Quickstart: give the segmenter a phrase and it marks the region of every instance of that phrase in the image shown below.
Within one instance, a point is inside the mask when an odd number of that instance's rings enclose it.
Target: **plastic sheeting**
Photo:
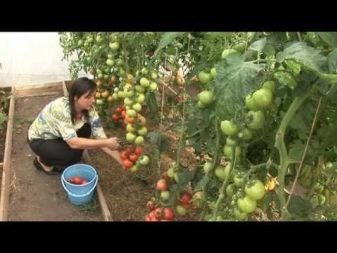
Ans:
[[[70,76],[68,68],[69,64],[66,60],[62,60],[63,55],[62,48],[59,43],[59,36],[57,32],[0,32],[0,86],[13,86],[39,84],[57,81],[70,80]],[[85,72],[80,72],[78,76],[86,76]]]

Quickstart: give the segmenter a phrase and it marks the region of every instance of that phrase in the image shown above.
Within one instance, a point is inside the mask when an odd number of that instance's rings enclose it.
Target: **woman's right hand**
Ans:
[[[113,150],[118,150],[120,148],[120,144],[118,143],[118,139],[117,137],[114,137],[106,139],[106,147],[107,147]]]

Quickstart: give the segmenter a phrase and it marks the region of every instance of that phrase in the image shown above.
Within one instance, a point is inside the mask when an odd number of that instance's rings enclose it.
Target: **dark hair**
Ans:
[[[89,95],[96,91],[96,86],[97,86],[95,82],[86,77],[81,77],[74,81],[70,89],[69,94],[70,110],[72,123],[74,124],[75,122],[75,97],[80,97],[84,94],[90,91]],[[89,116],[89,114],[88,110],[83,110],[83,113],[87,120],[88,120]]]

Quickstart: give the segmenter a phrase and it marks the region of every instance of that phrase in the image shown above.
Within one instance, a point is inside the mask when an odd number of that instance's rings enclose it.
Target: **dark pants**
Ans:
[[[61,138],[57,139],[48,140],[40,139],[35,139],[28,142],[33,152],[40,157],[40,161],[44,164],[48,166],[52,166],[63,169],[73,164],[80,162],[82,156],[83,150],[81,149],[73,149]],[[80,137],[89,138],[91,135],[91,128],[89,124],[85,123],[77,132],[77,136]]]

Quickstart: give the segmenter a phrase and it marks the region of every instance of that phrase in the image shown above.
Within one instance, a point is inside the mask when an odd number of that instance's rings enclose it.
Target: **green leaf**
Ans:
[[[208,181],[208,177],[204,176],[200,179],[202,180],[199,180],[197,184],[193,187],[194,191],[202,190],[205,185],[206,187],[206,185]],[[193,184],[193,181],[192,182]]]
[[[312,47],[307,46],[306,43],[302,42],[296,42],[287,47],[281,52],[278,53],[276,57],[277,62],[282,62],[286,59],[294,59],[302,65],[310,69],[318,72],[322,72],[323,65],[326,63],[326,57],[320,54],[320,51]]]
[[[337,49],[334,49],[328,56],[328,63],[329,73],[337,73]]]
[[[265,38],[263,38],[254,42],[249,46],[248,50],[257,51],[259,53],[261,53],[263,50],[266,44],[267,39]]]
[[[337,145],[337,135],[336,126],[334,125],[325,125],[317,130],[317,136],[321,143],[321,149],[323,149],[331,147]]]
[[[327,44],[331,47],[337,47],[337,32],[319,32],[317,33],[320,38]]]
[[[244,97],[255,89],[256,89],[261,80],[257,78],[260,71],[264,68],[264,64],[256,64],[252,62],[244,62],[242,57],[237,55],[231,55],[224,60],[220,63],[216,65],[218,75],[214,81],[214,89],[216,96],[216,112],[218,116],[222,119],[228,119],[233,117],[234,113],[240,109],[244,106]]]
[[[294,217],[295,218],[304,218],[308,216],[311,209],[311,207],[310,202],[298,196],[292,195],[288,206],[288,210]]]
[[[158,46],[154,54],[155,57],[159,51],[168,45],[176,38],[179,36],[185,34],[181,32],[167,32],[162,35],[162,36]]]
[[[289,152],[289,158],[293,160],[301,160],[305,146],[300,140],[296,140],[290,147]]]

